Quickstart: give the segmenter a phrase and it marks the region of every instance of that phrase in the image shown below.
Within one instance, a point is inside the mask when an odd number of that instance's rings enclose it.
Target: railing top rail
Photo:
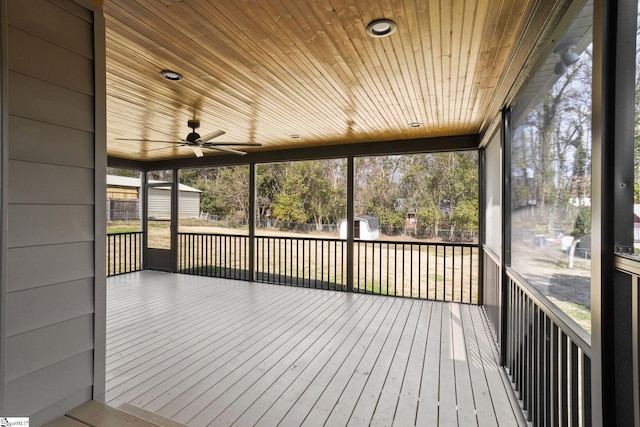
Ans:
[[[346,240],[338,238],[314,237],[281,236],[263,235],[256,235],[256,239],[277,239],[292,240],[315,241],[339,242],[346,242]]]
[[[493,250],[489,248],[485,245],[482,245],[483,250],[484,254],[493,260],[496,264],[501,265],[500,256],[496,254]]]
[[[180,236],[219,236],[236,237],[247,238],[250,236],[243,234],[218,233],[190,232],[178,232],[179,237]]]
[[[640,255],[620,254],[615,254],[615,267],[620,271],[633,275],[640,277]]]
[[[550,303],[545,296],[536,289],[532,287],[517,273],[512,269],[508,267],[506,269],[507,276],[515,282],[539,307],[584,353],[587,357],[591,358],[591,336],[572,319],[565,313]]]
[[[418,246],[435,246],[458,247],[466,247],[475,248],[479,247],[479,243],[455,242],[427,242],[384,240],[365,240],[355,239],[353,243],[390,244],[388,245],[399,244],[410,244]],[[313,241],[346,242],[346,239],[324,237],[302,236],[285,236],[263,235],[257,234],[255,239],[275,239],[290,240]],[[179,232],[178,235],[210,235],[221,236],[244,237],[248,237],[247,235],[223,233],[211,232],[213,233]]]
[[[124,235],[128,235],[141,234],[144,232],[140,231],[133,231],[129,232],[107,232],[107,236]]]
[[[370,243],[393,244],[409,244],[423,246],[436,246],[459,247],[470,247],[475,248],[479,247],[479,243],[459,242],[427,242],[413,241],[405,240],[407,241],[398,240],[400,241],[388,240],[376,240],[372,241],[360,240],[354,240],[354,242],[365,243]]]

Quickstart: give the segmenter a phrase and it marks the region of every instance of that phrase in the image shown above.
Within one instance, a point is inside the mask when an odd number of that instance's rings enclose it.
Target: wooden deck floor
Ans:
[[[474,306],[298,288],[146,271],[108,278],[107,375],[107,403],[115,406],[127,403],[192,426],[310,425],[463,426],[525,425],[508,383],[496,363],[497,355],[481,308]]]

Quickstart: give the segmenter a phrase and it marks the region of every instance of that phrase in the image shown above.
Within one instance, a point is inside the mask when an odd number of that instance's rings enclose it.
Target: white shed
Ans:
[[[354,238],[361,240],[374,240],[380,237],[380,226],[379,222],[376,218],[369,216],[359,216],[354,218]],[[347,239],[347,223],[346,219],[341,220],[339,230],[341,239]]]
[[[169,187],[149,187],[148,213],[148,217],[169,219],[170,215],[170,198],[171,196]],[[179,218],[199,218],[200,210],[200,190],[187,186],[183,184],[179,184]],[[140,196],[140,179],[135,178],[107,175],[107,181],[108,193],[113,193],[114,189],[135,189],[138,199]],[[162,181],[149,180],[149,184],[158,183]]]
[[[170,218],[170,191],[169,187],[149,187],[148,212],[149,218]],[[201,191],[179,183],[179,218],[199,218],[200,210],[200,195]],[[154,184],[154,181],[149,182]]]

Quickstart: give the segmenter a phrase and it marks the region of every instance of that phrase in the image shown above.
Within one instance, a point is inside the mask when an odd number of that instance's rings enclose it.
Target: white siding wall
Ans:
[[[2,113],[8,131],[2,145],[8,149],[8,184],[3,202],[6,206],[9,226],[4,246],[7,266],[2,290],[5,302],[2,320],[5,324],[3,341],[5,374],[3,383],[4,405],[0,415],[31,416],[32,425],[39,425],[92,398],[94,392],[95,302],[96,289],[104,285],[104,279],[94,277],[103,270],[95,265],[97,218],[95,168],[104,146],[99,145],[96,153],[96,123],[94,63],[94,12],[69,0],[50,0],[10,1],[2,0],[7,12],[1,24],[7,25],[8,58],[2,58],[7,83],[8,111]]]
[[[194,192],[180,191],[179,196],[179,218],[199,218],[200,210],[200,193]]]
[[[171,193],[168,189],[158,188],[148,188],[148,218],[163,219],[169,220],[171,217]]]
[[[159,219],[169,219],[171,214],[171,195],[170,190],[163,188],[149,188],[148,211],[149,217],[153,217]],[[200,193],[189,191],[179,191],[179,218],[199,218],[199,213]]]

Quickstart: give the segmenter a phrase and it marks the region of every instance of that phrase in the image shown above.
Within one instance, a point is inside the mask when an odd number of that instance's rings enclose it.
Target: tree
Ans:
[[[183,184],[191,186],[202,191],[200,205],[202,210],[221,217],[246,222],[248,218],[249,194],[249,170],[247,166],[234,166],[230,167],[222,167],[201,169],[181,170],[180,180]]]
[[[139,178],[140,176],[140,171],[134,170],[117,168],[113,168],[109,167],[108,169],[107,167],[107,174],[110,175],[120,176],[124,177],[128,177]]]
[[[578,213],[574,222],[573,230],[571,234],[577,238],[589,234],[591,231],[591,211],[588,207],[583,207],[578,210]]]
[[[323,161],[305,161],[292,163],[286,168],[282,185],[282,191],[276,195],[272,205],[274,218],[289,222],[303,222],[312,221],[315,225],[317,230],[322,230],[324,224],[337,222],[337,215],[342,213],[346,204],[345,195],[345,186],[339,177],[345,174],[339,170],[344,168],[344,161],[336,160],[327,160]]]

